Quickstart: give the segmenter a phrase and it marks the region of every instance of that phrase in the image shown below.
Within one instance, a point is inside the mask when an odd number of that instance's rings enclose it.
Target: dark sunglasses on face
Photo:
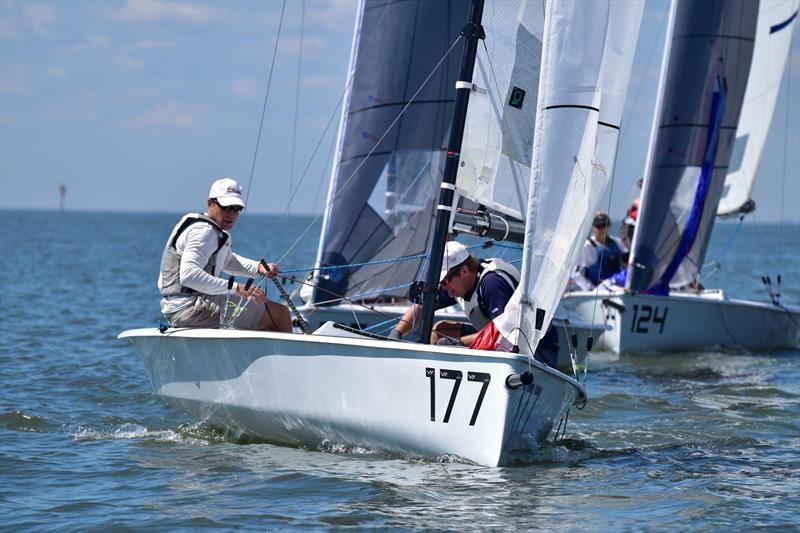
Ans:
[[[230,214],[233,213],[237,213],[241,212],[244,208],[241,206],[235,205],[227,206],[223,206],[219,203],[217,199],[213,199],[213,200],[216,205],[225,212]]]

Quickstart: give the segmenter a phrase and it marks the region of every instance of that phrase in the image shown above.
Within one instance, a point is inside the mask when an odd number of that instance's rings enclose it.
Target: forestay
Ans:
[[[426,254],[428,248],[436,197],[442,173],[445,145],[452,113],[453,89],[458,70],[461,46],[456,46],[436,70],[436,66],[458,38],[467,14],[468,0],[430,1],[403,1],[365,0],[359,6],[349,68],[349,85],[340,124],[335,158],[317,261],[318,266],[331,267]],[[392,287],[404,286],[382,293],[386,296],[405,296],[408,282],[416,278],[422,264],[422,259],[357,268],[325,269],[316,274],[313,301],[317,303],[336,299],[331,293],[351,297]],[[424,81],[433,72],[432,76],[417,94]],[[406,111],[396,120],[406,105]]]
[[[473,76],[473,90],[470,96],[463,138],[456,190],[460,195],[493,210],[520,220],[526,210],[540,69],[544,20],[544,4],[539,2],[506,1],[486,3],[481,21],[486,33],[485,46],[479,45]]]
[[[550,323],[611,173],[619,128],[643,9],[643,3],[608,1],[586,2],[577,0],[548,3],[545,15],[541,70],[536,117],[521,283],[496,325],[501,335],[524,351],[533,350]],[[520,342],[520,332],[526,344]]]
[[[632,247],[633,251],[627,278],[627,288],[634,290],[654,290],[660,293],[668,292],[670,286],[682,287],[697,279],[706,251],[723,186],[742,104],[752,56],[758,7],[756,1],[700,2],[677,0],[672,5],[670,23],[657,102],[657,108],[646,166],[640,212]]]
[[[755,207],[751,200],[751,195],[762,153],[772,119],[788,55],[800,5],[800,0],[775,0],[760,3],[753,56],[742,109],[722,197],[717,210],[718,216],[733,216],[751,211]]]

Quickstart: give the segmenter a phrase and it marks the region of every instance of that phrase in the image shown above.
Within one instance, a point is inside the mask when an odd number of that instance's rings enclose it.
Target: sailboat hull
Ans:
[[[504,382],[509,375],[530,369],[525,356],[386,341],[231,330],[171,329],[162,335],[156,328],[124,331],[119,337],[130,339],[141,357],[157,396],[214,425],[274,443],[315,448],[327,442],[432,458],[450,454],[491,467],[503,462],[513,449],[534,447],[543,441],[576,401],[585,402],[585,392],[576,381],[533,362],[534,383],[512,390]]]
[[[720,289],[698,293],[680,293],[663,296],[626,293],[622,291],[604,292],[578,292],[569,294],[564,301],[575,309],[577,316],[584,320],[594,320],[605,324],[608,328],[599,339],[600,348],[617,352],[652,352],[699,350],[720,347],[736,347],[752,350],[770,350],[789,349],[800,346],[800,309],[744,300],[727,299]]]

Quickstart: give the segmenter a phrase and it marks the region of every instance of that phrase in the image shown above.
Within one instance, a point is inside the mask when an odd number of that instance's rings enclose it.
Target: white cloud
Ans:
[[[26,4],[23,8],[23,13],[25,18],[35,33],[39,35],[50,35],[50,26],[55,22],[56,16],[56,11],[52,6],[39,3]]]
[[[3,69],[3,74],[0,78],[0,92],[11,94],[25,95],[31,93],[27,83],[27,74],[24,69],[17,67],[8,67]]]
[[[0,15],[0,37],[4,39],[15,39],[20,37],[21,33],[15,22],[8,15],[4,16]]]
[[[110,42],[109,38],[106,35],[98,34],[88,36],[87,41],[88,45],[93,48],[102,48],[108,46]]]
[[[300,84],[302,88],[317,88],[334,89],[338,91],[344,89],[344,82],[345,84],[344,76],[336,76],[314,75],[302,75]]]
[[[175,46],[175,43],[171,41],[161,40],[143,40],[135,43],[132,48],[138,50],[152,49],[156,49],[171,48]]]
[[[206,106],[202,105],[181,106],[176,102],[169,102],[157,106],[134,117],[134,125],[141,127],[158,127],[163,126],[179,128],[191,127],[195,125],[197,116],[206,111]]]
[[[323,26],[330,30],[347,33],[348,34],[352,32],[357,7],[358,3],[351,0],[336,0],[334,1],[327,1],[319,3],[315,2],[309,3],[306,9],[306,16],[311,24],[318,24]]]
[[[83,41],[59,48],[59,51],[66,54],[78,54],[90,49],[97,49],[104,48],[110,45],[110,39],[105,35],[97,34],[87,36]]]
[[[66,78],[66,71],[65,67],[58,65],[54,65],[47,68],[47,75],[50,79],[57,80],[62,80]]]
[[[256,84],[254,80],[247,78],[240,78],[242,79],[233,80],[230,84],[230,90],[236,97],[245,98],[250,97],[256,94]]]
[[[114,61],[118,64],[125,67],[133,69],[137,69],[141,68],[145,64],[142,60],[134,57],[128,54],[121,53],[123,54],[118,54],[114,57]]]
[[[159,0],[128,0],[124,7],[112,14],[113,18],[124,20],[152,21],[169,19],[181,21],[196,22],[203,22],[212,20],[213,11],[202,5],[195,5],[173,1],[167,2]]]

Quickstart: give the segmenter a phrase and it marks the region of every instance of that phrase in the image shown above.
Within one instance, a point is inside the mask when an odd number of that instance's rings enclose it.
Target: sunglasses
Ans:
[[[230,214],[234,213],[238,213],[242,211],[244,207],[236,205],[227,206],[223,206],[218,202],[216,198],[213,200],[216,205],[225,212]]]

